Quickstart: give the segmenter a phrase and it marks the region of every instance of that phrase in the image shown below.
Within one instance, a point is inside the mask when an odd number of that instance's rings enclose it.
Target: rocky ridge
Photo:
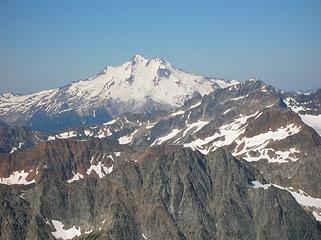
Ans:
[[[70,114],[74,109],[78,109],[76,114],[61,118],[50,108],[54,121],[64,123],[54,132],[39,132],[20,126],[12,126],[0,121],[0,239],[215,239],[320,239],[321,203],[321,141],[320,132],[321,100],[320,90],[307,93],[298,92],[286,93],[255,79],[240,83],[215,80],[184,73],[159,58],[148,60],[136,56],[128,62],[118,67],[107,67],[103,72],[92,79],[71,84],[59,90],[66,94],[73,88],[75,100],[79,94],[95,100],[95,104],[77,100],[80,104],[62,113]],[[170,97],[165,105],[157,96],[143,103],[141,111],[131,105],[131,113],[121,104],[110,105],[104,109],[90,113],[85,110],[101,106],[100,98],[93,98],[95,82],[104,82],[112,71],[122,89],[132,88],[141,81],[139,75],[147,69],[157,72],[159,79],[155,87],[167,81],[189,93],[182,98]],[[185,82],[175,83],[178,73],[184,74],[184,80],[199,78],[200,82],[195,83],[199,91],[195,92],[184,87]],[[43,98],[36,94],[30,99],[24,99],[26,103],[36,102],[40,110],[46,103],[51,93],[45,92]],[[31,111],[34,122],[48,122],[48,118]],[[87,113],[91,116],[101,116],[91,121],[83,122]],[[132,77],[123,82],[123,74],[131,71]],[[98,94],[103,100],[111,86]],[[12,99],[16,96],[4,94],[1,99]],[[91,89],[87,94],[81,89]],[[112,95],[121,94],[110,90]]]

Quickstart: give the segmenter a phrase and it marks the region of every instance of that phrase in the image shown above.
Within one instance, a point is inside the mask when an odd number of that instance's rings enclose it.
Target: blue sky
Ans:
[[[0,92],[11,91],[17,93],[23,93],[63,86],[71,81],[87,78],[98,72],[106,65],[117,65],[127,60],[137,53],[149,58],[160,57],[185,70],[210,76],[231,79],[244,80],[255,77],[284,90],[321,88],[321,0],[266,0],[184,1],[165,0],[159,1],[118,1],[82,0],[30,1],[0,0]]]

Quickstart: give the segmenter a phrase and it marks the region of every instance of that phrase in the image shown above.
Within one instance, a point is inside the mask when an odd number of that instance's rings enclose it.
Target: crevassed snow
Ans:
[[[266,190],[267,189],[272,185],[277,188],[288,191],[295,199],[301,206],[308,207],[317,208],[321,210],[321,199],[319,198],[315,198],[308,195],[308,194],[301,190],[299,190],[299,193],[291,190],[288,188],[283,187],[275,184],[263,184],[257,181],[252,181],[253,188],[262,188]],[[320,221],[320,215],[313,213],[314,217],[315,215],[316,220]],[[317,217],[316,214],[318,215]]]
[[[28,172],[24,172],[26,171],[24,170],[20,171],[16,171],[12,173],[9,177],[5,178],[0,178],[0,184],[11,185],[28,185],[36,182],[34,181],[36,180],[27,181],[26,179],[30,173],[32,171]]]
[[[129,135],[123,136],[118,139],[119,144],[123,144],[122,145],[131,143],[132,139],[134,135],[138,130],[137,128],[136,130],[135,130]]]
[[[57,239],[61,239],[66,240],[73,239],[73,238],[81,235],[81,231],[80,227],[73,226],[73,227],[68,229],[64,229],[64,224],[61,222],[57,220],[53,220],[51,221],[55,228],[55,231],[51,234]]]
[[[71,182],[76,181],[84,178],[84,176],[80,173],[76,173],[76,175],[73,171],[73,177],[70,179],[66,181],[69,183],[73,183]]]

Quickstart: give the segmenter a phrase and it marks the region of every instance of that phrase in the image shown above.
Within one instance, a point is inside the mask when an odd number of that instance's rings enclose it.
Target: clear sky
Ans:
[[[134,54],[139,53],[147,58],[160,57],[185,70],[210,76],[231,79],[244,80],[255,77],[284,90],[321,88],[321,0],[224,0],[220,1],[164,0],[160,1],[130,0],[126,1],[74,0],[46,0],[32,1],[0,0],[0,92],[11,91],[17,93],[23,93],[63,86],[69,82],[87,78],[100,71],[106,65],[117,65],[131,58]]]

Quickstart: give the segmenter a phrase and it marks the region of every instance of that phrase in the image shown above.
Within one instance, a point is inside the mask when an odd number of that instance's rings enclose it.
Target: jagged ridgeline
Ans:
[[[230,81],[188,73],[159,58],[147,59],[137,55],[124,64],[115,67],[109,66],[91,79],[75,82],[61,88],[25,95],[3,94],[0,99],[0,239],[106,239],[111,240],[180,239],[185,240],[204,239],[321,239],[321,89],[308,92],[284,92],[255,79],[242,82]]]
[[[220,149],[205,156],[188,148],[164,145],[139,152],[135,156],[135,160],[117,159],[117,164],[112,172],[101,178],[91,176],[69,182],[61,171],[70,171],[61,159],[52,159],[46,163],[46,167],[38,168],[36,183],[27,187],[14,188],[10,186],[1,186],[1,217],[11,224],[2,223],[1,232],[2,239],[32,239],[36,238],[47,239],[76,237],[100,239],[230,239],[242,239],[319,239],[320,225],[314,218],[299,205],[289,192],[274,186],[266,186],[267,182],[260,172],[235,159],[231,155]],[[63,146],[47,146],[46,152],[51,156],[51,152],[55,152]],[[70,163],[80,170],[82,165],[75,160]],[[92,163],[85,161],[81,164],[88,165]],[[97,148],[90,151],[96,152]]]

